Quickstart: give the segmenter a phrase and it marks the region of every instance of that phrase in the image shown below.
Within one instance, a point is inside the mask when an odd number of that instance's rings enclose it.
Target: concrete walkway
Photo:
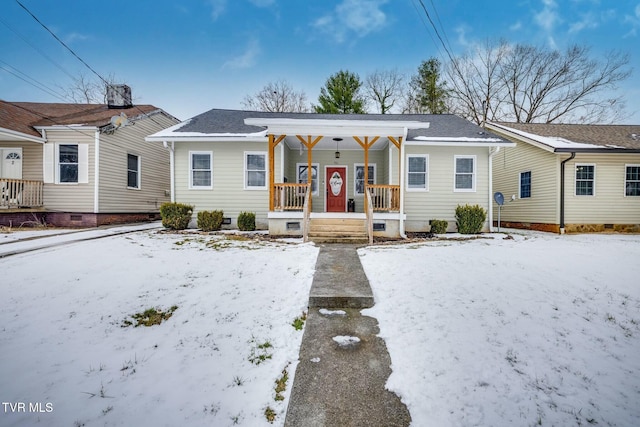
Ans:
[[[389,355],[384,341],[377,336],[379,330],[376,318],[361,315],[360,309],[373,306],[373,295],[354,245],[327,245],[321,246],[309,300],[309,310],[299,356],[300,361],[297,368],[284,427],[365,426],[409,426],[411,419],[408,410],[396,395],[385,389],[385,383],[391,372]]]

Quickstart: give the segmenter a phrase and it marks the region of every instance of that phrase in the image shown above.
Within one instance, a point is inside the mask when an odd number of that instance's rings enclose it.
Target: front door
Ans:
[[[0,178],[17,179],[22,179],[22,149],[4,149],[0,150],[1,160],[2,161],[0,169]]]
[[[346,175],[346,167],[327,167],[326,170],[326,211],[329,212],[346,212],[346,188],[347,184]]]

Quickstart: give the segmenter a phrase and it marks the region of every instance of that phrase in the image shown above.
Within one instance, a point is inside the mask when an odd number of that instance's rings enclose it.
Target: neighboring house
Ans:
[[[516,198],[501,209],[501,221],[504,226],[559,232],[623,231],[640,232],[640,125],[596,125],[487,123],[487,129],[517,143],[517,147],[503,152],[495,157],[493,171],[494,189],[503,193],[506,199]]]
[[[455,210],[457,205],[478,204],[488,211],[492,209],[491,159],[502,148],[514,145],[455,115],[344,115],[255,112],[213,109],[182,123],[147,137],[147,141],[161,143],[171,148],[172,200],[195,205],[195,212],[206,210],[223,210],[228,224],[234,226],[240,211],[256,212],[257,225],[275,235],[300,235],[308,231],[318,237],[324,234],[354,235],[362,233],[363,224],[369,224],[379,236],[403,236],[405,232],[429,232],[431,219],[449,220],[449,230],[455,230]],[[367,188],[371,196],[371,210],[367,209]],[[364,221],[372,217],[372,224]]]
[[[126,89],[124,97],[110,94],[108,105],[12,102],[0,101],[0,224],[17,226],[30,220],[63,226],[95,226],[110,223],[157,219],[160,204],[170,199],[169,152],[161,146],[145,143],[145,136],[176,124],[178,120],[160,109],[150,105],[132,105],[128,86],[115,86]]]

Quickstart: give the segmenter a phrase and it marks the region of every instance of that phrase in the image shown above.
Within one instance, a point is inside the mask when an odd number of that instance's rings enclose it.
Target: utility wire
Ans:
[[[4,66],[0,65],[0,69],[33,86],[50,95],[63,101],[64,102],[68,102],[64,95],[61,94],[30,76],[16,68],[12,66],[4,61],[0,60],[0,64],[4,64]]]

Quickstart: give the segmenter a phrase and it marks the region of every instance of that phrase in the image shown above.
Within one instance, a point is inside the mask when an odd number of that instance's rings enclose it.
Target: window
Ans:
[[[519,198],[531,198],[531,171],[530,171],[520,173],[519,196]]]
[[[131,188],[140,189],[140,157],[136,155],[131,154],[127,154],[127,187]]]
[[[266,153],[262,152],[245,152],[245,189],[267,189],[266,178]]]
[[[455,156],[455,178],[454,191],[475,191],[475,164],[476,156]]]
[[[212,189],[212,152],[190,152],[190,188],[195,189]]]
[[[595,169],[595,165],[586,165],[576,164],[576,170],[575,195],[580,196],[584,195],[589,196],[594,196]]]
[[[78,170],[79,166],[78,159],[78,145],[74,144],[59,144],[59,151],[58,163],[59,171],[59,183],[78,183]]]
[[[308,164],[304,163],[297,163],[297,183],[308,183]],[[318,195],[318,174],[319,164],[313,163],[311,169],[311,190],[313,195]]]
[[[411,191],[422,190],[428,190],[428,155],[407,155],[407,189]]]
[[[355,182],[354,183],[354,191],[356,195],[364,194],[365,183],[364,182],[364,164],[355,164],[354,167],[355,174],[354,175]],[[368,164],[368,173],[367,180],[369,185],[375,184],[376,180],[376,164]]]
[[[626,165],[625,182],[625,196],[640,196],[640,165]]]

